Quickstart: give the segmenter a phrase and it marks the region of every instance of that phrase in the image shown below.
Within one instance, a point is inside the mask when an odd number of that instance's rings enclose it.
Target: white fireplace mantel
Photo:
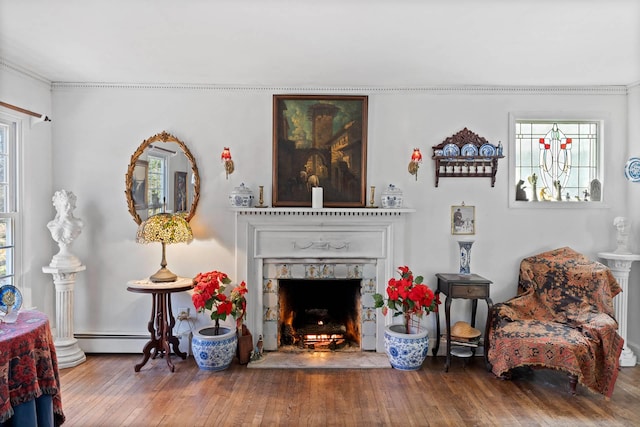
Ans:
[[[275,216],[279,217],[286,216],[313,216],[336,217],[354,216],[361,217],[376,217],[391,216],[398,217],[406,214],[415,212],[415,209],[405,208],[393,209],[371,208],[303,208],[284,207],[278,208],[266,207],[268,208],[232,208],[238,215],[251,216]]]
[[[275,343],[274,331],[270,329],[265,312],[271,303],[267,300],[269,295],[262,292],[267,280],[266,271],[279,264],[324,263],[343,263],[364,262],[373,271],[369,273],[375,284],[375,292],[383,293],[387,278],[392,277],[396,266],[403,262],[405,239],[404,223],[406,215],[416,211],[412,209],[338,208],[236,208],[235,236],[236,240],[236,269],[234,277],[239,281],[244,280],[248,283],[248,306],[246,322],[254,337],[263,335],[266,342]],[[384,351],[382,339],[385,321],[384,316],[377,316],[375,322],[375,343],[369,344],[380,352]]]

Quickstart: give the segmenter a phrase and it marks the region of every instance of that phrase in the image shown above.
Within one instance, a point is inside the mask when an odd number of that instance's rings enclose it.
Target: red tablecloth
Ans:
[[[52,395],[55,422],[56,426],[62,424],[65,418],[62,409],[58,368],[56,353],[48,319],[45,314],[35,311],[24,311],[19,313],[17,322],[10,324],[4,323],[0,324],[0,422],[4,422],[13,415],[13,407],[46,394]]]

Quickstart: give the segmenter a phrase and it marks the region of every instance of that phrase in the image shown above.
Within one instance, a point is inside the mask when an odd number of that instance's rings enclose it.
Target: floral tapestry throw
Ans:
[[[498,376],[508,374],[511,369],[525,366],[555,369],[577,376],[579,383],[594,392],[600,393],[608,398],[612,395],[619,368],[619,359],[623,346],[623,339],[617,332],[618,325],[614,316],[613,298],[622,290],[609,268],[602,264],[594,261],[568,247],[564,247],[526,258],[521,262],[517,296],[503,303],[495,305],[490,315],[488,360],[491,364],[493,373]]]

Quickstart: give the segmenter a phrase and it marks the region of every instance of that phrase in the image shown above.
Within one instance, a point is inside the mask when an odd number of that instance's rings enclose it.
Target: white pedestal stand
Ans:
[[[606,260],[608,265],[623,290],[614,300],[614,305],[616,316],[618,323],[618,332],[625,342],[620,358],[620,366],[626,367],[635,366],[637,362],[637,357],[627,345],[628,290],[628,281],[632,262],[640,260],[640,255],[634,254],[624,254],[609,252],[602,252],[597,255]]]
[[[59,368],[67,368],[76,366],[86,361],[86,357],[84,353],[80,348],[74,336],[73,326],[74,298],[74,287],[76,279],[76,273],[87,269],[84,265],[70,267],[56,267],[46,266],[42,268],[44,273],[52,274],[56,291],[56,329],[54,340]]]

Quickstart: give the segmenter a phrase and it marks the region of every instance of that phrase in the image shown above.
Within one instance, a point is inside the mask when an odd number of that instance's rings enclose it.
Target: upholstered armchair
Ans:
[[[617,323],[614,316],[613,297],[622,290],[607,266],[593,261],[568,247],[564,247],[526,258],[521,262],[518,286],[518,295],[508,301],[494,305],[489,317],[488,334],[489,341],[488,358],[493,373],[502,378],[510,378],[513,369],[523,367],[556,369],[568,373],[571,379],[571,392],[575,395],[577,382],[594,392],[610,397],[613,391],[619,368],[619,359],[624,341],[617,333]]]

